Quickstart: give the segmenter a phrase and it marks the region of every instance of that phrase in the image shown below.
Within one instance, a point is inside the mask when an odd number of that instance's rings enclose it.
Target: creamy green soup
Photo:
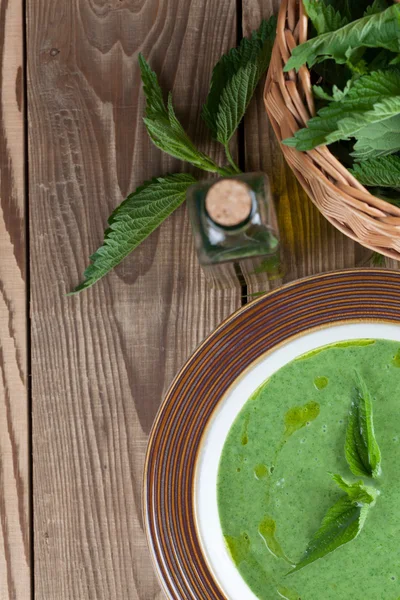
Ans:
[[[218,497],[220,519],[228,550],[242,576],[260,600],[273,600],[283,598],[290,600],[400,600],[400,343],[383,340],[357,340],[326,347],[312,352],[286,365],[265,382],[247,402],[231,428],[224,447],[219,468]],[[361,374],[367,384],[373,399],[375,434],[382,454],[382,475],[376,480],[364,478],[365,484],[379,488],[380,494],[357,538],[297,572],[287,575],[303,555],[308,543],[329,509],[342,494],[328,473],[339,473],[351,482],[361,479],[352,474],[346,461],[344,449],[349,411],[355,391],[355,369]]]

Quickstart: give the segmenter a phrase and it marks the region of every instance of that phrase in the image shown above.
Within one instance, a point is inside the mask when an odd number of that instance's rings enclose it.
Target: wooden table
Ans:
[[[144,108],[137,57],[141,50],[161,77],[164,88],[173,90],[178,116],[208,152],[219,152],[209,140],[199,114],[214,62],[278,6],[269,0],[103,0],[26,0],[0,0],[0,66],[1,72],[0,147],[0,600],[107,600],[151,600],[163,598],[149,558],[141,513],[141,482],[147,439],[154,417],[172,377],[196,346],[218,323],[259,290],[250,276],[225,292],[209,289],[197,262],[184,206],[108,277],[78,297],[65,296],[81,278],[89,254],[101,243],[107,216],[126,194],[147,178],[183,168],[151,145],[141,120]],[[278,206],[286,281],[328,270],[353,266],[369,259],[370,253],[335,231],[312,206],[285,165],[264,113],[261,88],[252,104],[235,144],[242,166],[249,170],[264,169],[271,177]]]

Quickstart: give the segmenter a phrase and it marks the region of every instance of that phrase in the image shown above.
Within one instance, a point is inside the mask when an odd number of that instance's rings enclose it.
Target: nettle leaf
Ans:
[[[322,86],[317,85],[313,85],[313,91],[315,96],[319,99],[329,101],[333,101],[333,95],[328,93]]]
[[[354,21],[364,16],[367,8],[371,4],[371,0],[325,0],[325,3],[334,7],[334,9],[347,18],[347,22]]]
[[[365,12],[370,3],[371,0],[325,0],[330,4],[331,4],[342,14],[347,17],[348,21],[354,21],[360,18],[365,15]]]
[[[320,114],[324,109],[319,110],[318,117],[311,118],[308,122],[308,127],[301,129],[295,133],[294,137],[288,138],[282,141],[284,145],[295,148],[300,151],[306,151],[327,143],[327,138],[333,131],[337,129],[338,120],[333,117],[323,116]],[[330,108],[329,104],[326,108]]]
[[[383,48],[395,52],[400,52],[400,4],[394,4],[382,12],[366,16],[342,27],[336,31],[323,34],[309,40],[293,49],[291,57],[284,67],[285,72],[294,69],[298,70],[306,62],[310,68],[319,60],[323,60],[327,58],[332,58],[338,63],[346,63],[354,50],[362,47]]]
[[[355,164],[353,169],[349,170],[363,185],[370,186],[389,187],[400,188],[400,156],[395,155],[393,156],[385,156],[373,159],[365,160],[359,164]]]
[[[293,573],[320,559],[347,543],[353,540],[358,536],[362,529],[369,509],[369,505],[362,505],[353,501],[347,496],[339,499],[328,511],[322,522],[321,526],[314,535],[309,543],[303,556],[296,566],[289,574]]]
[[[363,135],[362,130],[367,127],[388,120],[393,117],[397,117],[400,113],[400,94],[399,96],[385,99],[381,102],[375,104],[371,111],[367,111],[363,114],[358,114],[341,119],[338,125],[338,131],[333,133],[327,137],[327,144],[341,139],[348,139],[352,137],[358,138]],[[359,137],[358,132],[361,132]]]
[[[335,482],[348,496],[352,501],[360,503],[369,505],[375,503],[377,496],[379,492],[374,488],[369,486],[365,486],[361,480],[354,483],[350,483],[344,479],[341,475],[336,474],[332,474],[332,477]]]
[[[106,231],[103,244],[90,258],[91,262],[84,274],[84,280],[72,293],[76,293],[91,286],[115,267],[145,239],[173,212],[182,204],[185,199],[187,190],[196,181],[194,177],[188,174],[180,173],[157,178],[147,181],[121,203],[111,215],[108,221],[109,227]]]
[[[394,68],[390,70],[378,71],[362,76],[355,80],[340,100],[331,103],[319,111],[317,116],[309,120],[306,127],[296,132],[294,137],[287,139],[283,143],[301,150],[309,150],[319,145],[332,143],[336,141],[362,136],[364,128],[378,122],[386,120],[400,112],[400,70]]]
[[[158,82],[156,74],[152,71],[142,55],[140,53],[139,61],[143,83],[143,87],[147,102],[144,122],[149,135],[154,144],[161,150],[174,157],[187,162],[201,169],[212,172],[218,172],[220,170],[213,160],[197,149],[181,125],[175,114],[172,102],[172,95],[169,93],[167,106],[165,105],[161,89]]]
[[[322,0],[303,0],[303,4],[308,17],[311,21],[319,35],[322,34],[335,31],[348,23],[347,17],[343,17],[331,4],[327,4]]]
[[[261,77],[267,70],[269,63],[276,32],[276,17],[272,17],[267,21],[263,21],[258,31],[254,32],[250,38],[244,38],[238,47],[223,56],[214,68],[209,93],[202,112],[202,116],[210,129],[214,138],[226,146],[239,125]]]
[[[352,155],[357,161],[361,161],[388,155],[400,150],[400,114],[383,121],[366,126],[359,130],[356,135],[357,139]]]
[[[376,14],[383,11],[387,9],[389,5],[386,0],[374,0],[372,4],[366,8],[365,13],[366,16]]]
[[[350,79],[347,83],[343,90],[341,90],[335,85],[334,85],[332,90],[333,96],[333,100],[335,101],[339,101],[343,99],[349,92],[354,83],[355,79]]]
[[[360,14],[354,14],[353,9],[360,3],[356,3],[351,0],[327,0],[327,3],[333,5],[335,9],[339,11],[347,20],[349,22],[354,20],[363,15]],[[365,1],[367,0],[362,0]]]
[[[352,404],[350,411],[346,437],[345,450],[346,459],[352,473],[357,476],[366,476],[375,478],[379,477],[381,470],[381,455],[379,447],[375,437],[373,420],[372,397],[364,380],[358,372],[356,372],[357,387],[356,391],[357,395],[355,400]]]
[[[337,474],[331,474],[333,479],[347,495],[340,498],[328,511],[319,528],[310,541],[302,558],[289,574],[300,570],[356,538],[362,530],[369,510],[375,503],[379,493],[376,489],[364,485],[362,481],[350,483]]]
[[[332,94],[327,93],[321,86],[315,85],[313,87],[314,94],[320,99],[329,101],[333,101],[337,102],[343,99],[347,95],[351,88],[355,80],[350,79],[343,90],[341,90],[335,85],[333,85],[332,90]]]
[[[225,145],[229,142],[232,136],[236,130],[243,116],[253,94],[255,88],[258,82],[258,73],[257,64],[250,63],[239,70],[232,78],[227,85],[221,96],[219,110],[216,122],[217,132],[217,140]]]

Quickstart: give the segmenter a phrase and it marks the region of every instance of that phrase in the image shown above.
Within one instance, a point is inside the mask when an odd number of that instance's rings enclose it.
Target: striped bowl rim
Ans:
[[[150,436],[146,458],[144,476],[143,510],[147,537],[155,567],[167,597],[172,600],[227,600],[212,573],[203,552],[196,525],[194,487],[195,469],[203,434],[214,410],[234,381],[251,365],[267,352],[287,341],[312,329],[348,321],[372,321],[400,323],[400,272],[388,270],[367,268],[334,272],[302,279],[272,291],[240,309],[221,324],[199,347],[189,359],[175,378],[156,417]]]

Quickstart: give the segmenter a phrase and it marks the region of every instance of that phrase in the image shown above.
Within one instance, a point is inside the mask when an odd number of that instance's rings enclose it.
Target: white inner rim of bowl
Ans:
[[[219,518],[217,500],[217,481],[220,458],[227,435],[236,417],[246,402],[259,386],[277,370],[300,355],[319,347],[341,341],[367,338],[384,339],[400,341],[400,326],[395,324],[366,322],[364,323],[349,323],[316,330],[294,339],[269,353],[252,367],[246,370],[245,374],[237,379],[220,403],[206,429],[196,468],[195,481],[195,496],[197,524],[204,553],[216,580],[229,600],[257,600],[237,570],[229,555],[224,542]]]

